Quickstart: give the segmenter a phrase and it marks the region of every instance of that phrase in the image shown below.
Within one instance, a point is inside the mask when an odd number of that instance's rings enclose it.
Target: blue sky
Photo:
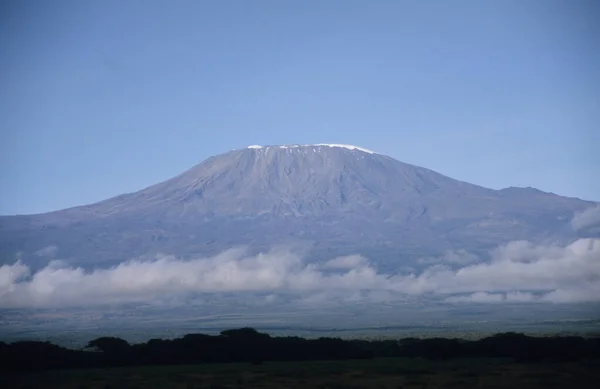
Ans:
[[[0,3],[0,180],[2,187],[0,214],[35,213],[88,203],[148,186],[184,171],[209,156],[253,144],[324,143],[356,144],[463,180],[489,187],[531,186],[561,194],[600,201],[600,47],[594,38],[600,36],[600,3],[593,1],[365,1],[154,1],[11,1]]]

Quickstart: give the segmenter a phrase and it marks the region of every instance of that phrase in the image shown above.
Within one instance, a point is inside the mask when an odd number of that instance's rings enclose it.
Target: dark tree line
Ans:
[[[515,333],[505,333],[475,341],[445,338],[388,340],[384,341],[344,340],[337,338],[322,338],[309,340],[297,337],[273,337],[249,328],[222,331],[220,335],[190,334],[173,340],[152,339],[145,343],[131,344],[121,338],[103,337],[90,341],[85,349],[79,350],[68,349],[47,342],[31,341],[21,341],[8,344],[0,342],[0,370],[25,370],[143,365],[159,365],[238,362],[261,363],[265,361],[288,361],[354,359],[363,359],[379,357],[421,357],[431,359],[442,359],[476,357],[503,357],[522,362],[549,360],[574,360],[600,357],[600,338],[564,337],[532,337]]]

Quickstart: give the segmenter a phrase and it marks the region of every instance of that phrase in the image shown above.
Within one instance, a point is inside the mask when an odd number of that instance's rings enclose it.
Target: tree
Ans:
[[[87,344],[86,348],[93,349],[103,352],[107,354],[113,354],[124,353],[129,351],[131,347],[129,343],[123,339],[115,337],[101,337],[91,341]]]
[[[231,339],[240,340],[266,340],[271,338],[268,334],[261,333],[250,327],[244,327],[246,328],[225,330],[220,333],[221,336]]]

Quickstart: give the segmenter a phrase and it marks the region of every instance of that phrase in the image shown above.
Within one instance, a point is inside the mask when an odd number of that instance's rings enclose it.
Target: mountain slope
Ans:
[[[569,223],[574,213],[590,207],[595,203],[555,195],[528,188],[510,188],[498,191],[455,180],[427,169],[403,163],[386,156],[353,146],[337,145],[293,145],[265,147],[254,146],[212,157],[178,176],[134,193],[121,195],[95,204],[38,215],[0,217],[0,254],[3,263],[12,262],[17,252],[33,261],[47,261],[38,251],[55,245],[58,257],[80,263],[115,262],[137,256],[160,252],[185,256],[213,253],[238,244],[250,244],[258,248],[300,239],[314,243],[315,247],[342,252],[366,251],[376,256],[412,257],[453,248],[484,249],[513,239],[541,240],[545,239],[568,240],[576,236]]]

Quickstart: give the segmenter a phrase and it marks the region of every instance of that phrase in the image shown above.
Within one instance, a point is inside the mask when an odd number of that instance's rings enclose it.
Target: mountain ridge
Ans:
[[[351,150],[362,151],[371,154],[376,154],[397,161],[393,158],[381,153],[357,146],[342,144],[289,144],[285,145],[269,145],[265,146],[257,145],[252,145],[242,149],[236,149],[209,157],[187,170],[169,179],[142,188],[134,191],[117,194],[106,199],[89,204],[80,204],[61,209],[44,212],[20,214],[12,214],[0,215],[0,218],[7,218],[28,217],[59,213],[67,210],[88,208],[94,205],[117,199],[144,191],[156,186],[162,185],[198,167],[204,163],[213,159],[232,152],[248,150],[289,149],[305,147],[333,147],[344,148]],[[597,201],[584,199],[573,196],[566,196],[551,192],[546,191],[529,186],[525,187],[513,186],[497,189],[492,189],[481,185],[469,183],[469,182],[452,178],[452,180],[485,189],[499,192],[520,191],[533,191],[540,194],[549,195],[592,203],[598,203]],[[400,162],[405,165],[418,168],[439,175],[450,178],[434,170],[404,162]]]
[[[292,239],[315,241],[324,247],[346,249],[359,246],[397,253],[424,250],[442,251],[454,247],[486,248],[512,240],[569,240],[578,236],[568,223],[574,214],[599,203],[565,197],[531,188],[508,188],[496,190],[453,179],[429,169],[405,163],[357,146],[336,144],[253,146],[212,156],[170,179],[131,193],[122,194],[96,203],[41,214],[0,217],[0,253],[3,264],[18,253],[42,261],[33,254],[50,245],[58,247],[61,254],[75,260],[101,252],[112,262],[159,252],[187,255],[203,254],[241,244],[265,247]]]

